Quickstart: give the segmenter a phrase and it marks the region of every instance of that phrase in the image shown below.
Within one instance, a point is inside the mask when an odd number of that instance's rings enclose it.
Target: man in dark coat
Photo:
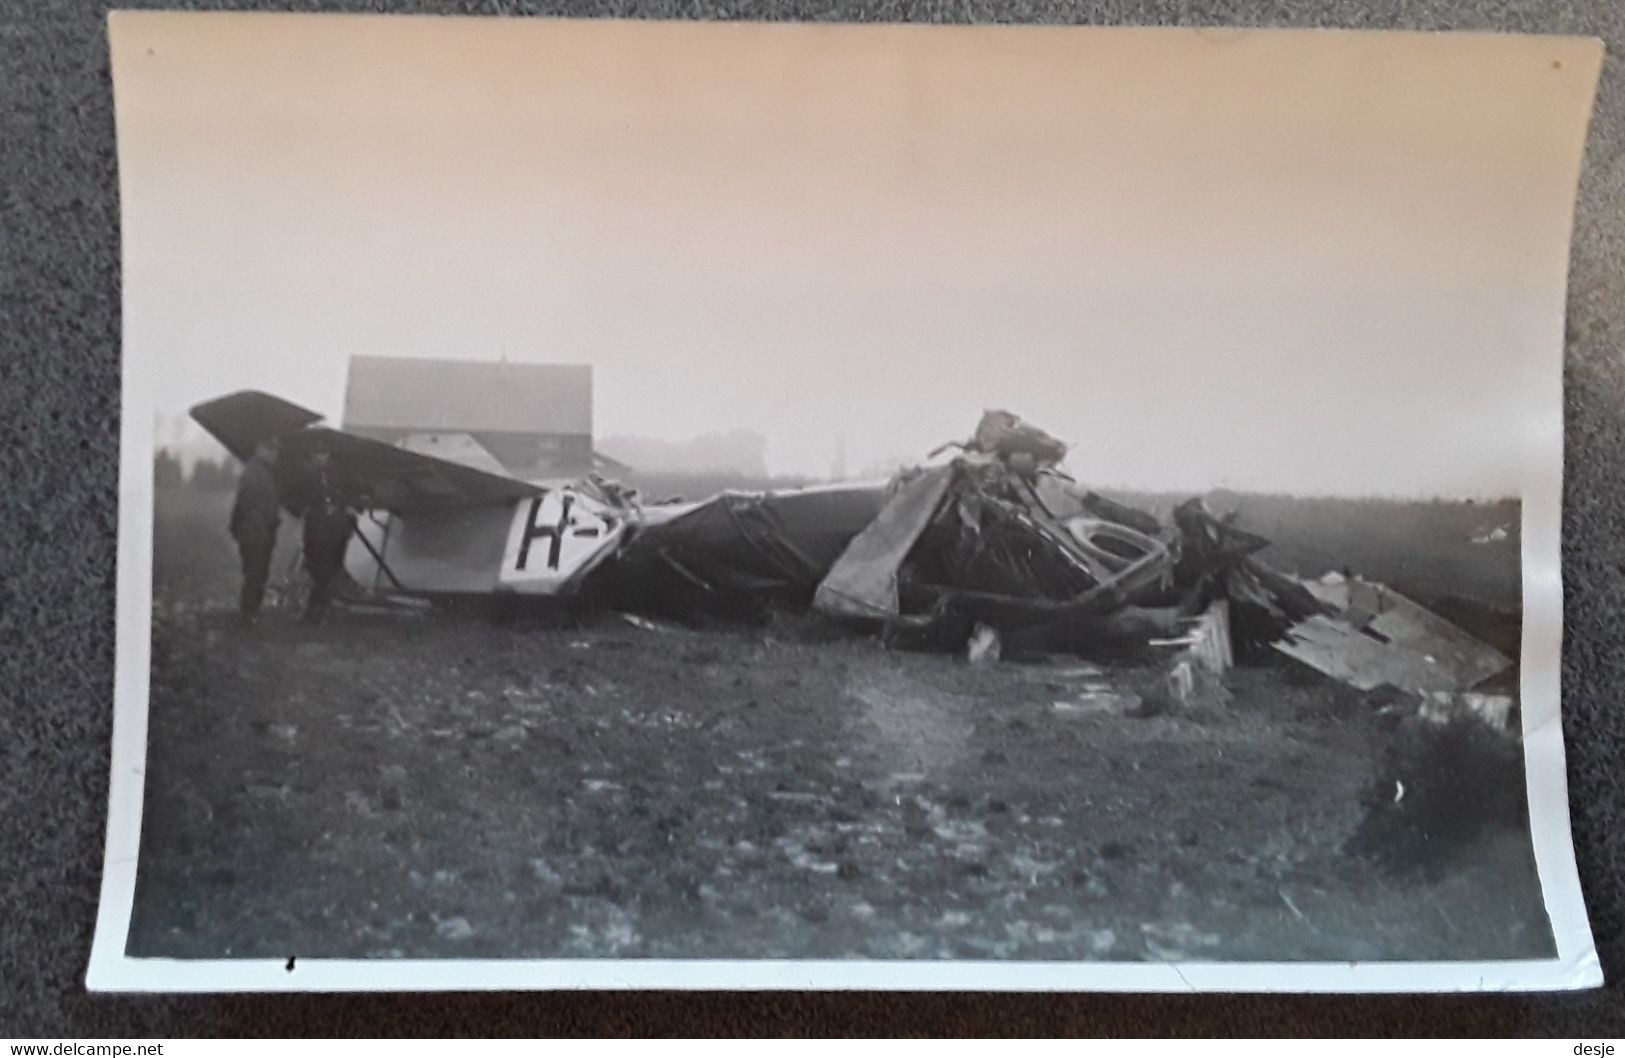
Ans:
[[[239,482],[230,518],[229,530],[239,549],[243,580],[239,601],[240,614],[245,621],[251,622],[257,619],[263,600],[280,518],[280,502],[273,469],[278,457],[278,448],[274,440],[259,443],[244,469]]]
[[[304,618],[311,623],[320,622],[327,613],[336,583],[342,575],[348,543],[357,523],[352,507],[357,498],[349,483],[332,463],[330,450],[325,445],[319,444],[311,450],[310,464],[300,483],[297,507],[303,519],[303,544],[305,568],[311,576],[312,584]]]

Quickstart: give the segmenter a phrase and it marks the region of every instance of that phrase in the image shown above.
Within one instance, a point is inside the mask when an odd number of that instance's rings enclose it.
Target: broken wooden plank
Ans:
[[[1309,582],[1305,585],[1323,601],[1341,600],[1344,606],[1336,615],[1315,615],[1292,626],[1285,640],[1275,644],[1275,649],[1357,689],[1370,690],[1385,683],[1414,693],[1466,691],[1513,666],[1513,660],[1391,588],[1354,579],[1346,583]]]

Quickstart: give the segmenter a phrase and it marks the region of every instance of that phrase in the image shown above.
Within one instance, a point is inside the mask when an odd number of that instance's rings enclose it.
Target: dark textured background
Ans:
[[[111,719],[119,402],[119,206],[103,6],[94,0],[0,0],[0,761],[0,1035],[95,1036],[672,1033],[853,1034],[1407,1034],[1625,1035],[1622,836],[1625,717],[1617,697],[1625,662],[1617,637],[1625,600],[1625,366],[1618,344],[1625,322],[1625,9],[1620,0],[1333,0],[1293,3],[1158,0],[1069,4],[1061,0],[673,0],[531,3],[288,3],[291,9],[734,19],[1224,25],[1497,30],[1598,35],[1610,45],[1582,182],[1572,261],[1566,377],[1567,483],[1564,522],[1567,638],[1562,669],[1576,853],[1610,988],[1568,996],[1322,998],[760,994],[599,994],[347,997],[116,997],[87,995],[82,984],[98,896]]]

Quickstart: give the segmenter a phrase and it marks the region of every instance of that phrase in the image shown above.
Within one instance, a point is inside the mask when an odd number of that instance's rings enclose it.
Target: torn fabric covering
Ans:
[[[1218,590],[1230,601],[1233,646],[1238,656],[1250,662],[1262,660],[1295,624],[1325,612],[1326,608],[1295,579],[1274,569],[1256,558],[1248,557],[1225,572],[1219,580]]]
[[[1004,459],[973,450],[899,488],[874,527],[859,536],[837,563],[817,596],[818,609],[836,616],[882,619],[893,642],[917,648],[959,650],[978,629],[1006,638],[1017,653],[1074,653],[1101,659],[1122,657],[1144,649],[1153,636],[1172,634],[1179,614],[1148,611],[1129,604],[1162,595],[1172,566],[1172,551],[1165,542],[1121,523],[1080,514],[1081,506],[1060,507],[1073,516],[1061,523],[1036,492],[1050,475],[1017,473]]]
[[[1056,504],[1066,515],[1064,523],[1037,492],[1050,473],[1025,474],[1012,469],[1012,459],[982,449],[1014,446],[1014,453],[1065,452],[1047,435],[1028,426],[1013,432],[1014,417],[989,412],[965,454],[946,465],[923,470],[897,487],[876,519],[852,540],[817,590],[815,606],[834,616],[906,621],[918,628],[941,623],[947,640],[956,637],[962,625],[985,622],[1001,631],[1041,625],[1072,627],[1080,617],[1096,617],[1122,606],[1129,597],[1101,589],[1116,586],[1133,595],[1165,577],[1172,560],[1165,544],[1122,523],[1088,516],[1080,503]]]
[[[1193,580],[1204,575],[1222,574],[1238,566],[1247,558],[1268,547],[1270,541],[1262,536],[1236,528],[1232,523],[1234,514],[1222,519],[1215,517],[1202,500],[1198,498],[1181,503],[1173,512],[1173,519],[1181,544],[1181,552],[1177,570],[1179,576]]]
[[[1059,473],[1036,474],[1030,484],[1034,498],[1044,511],[1060,523],[1084,515],[1125,526],[1147,536],[1158,537],[1167,530],[1154,515],[1086,489]]]
[[[1007,470],[1002,462],[962,459],[954,461],[955,476],[949,498],[926,527],[907,561],[913,581],[953,590],[1059,602],[1071,599],[1100,584],[1100,568],[1089,553],[1035,506],[1017,476]]]
[[[815,596],[815,608],[834,616],[888,618],[899,614],[898,570],[942,503],[954,475],[954,466],[946,465],[924,470],[897,487],[873,521],[852,539],[818,587]]]
[[[622,606],[674,613],[690,606],[713,612],[751,612],[771,604],[807,606],[822,579],[847,544],[877,516],[885,500],[884,485],[855,485],[776,493],[725,493],[661,524],[645,525],[606,570],[613,582],[612,591]]]

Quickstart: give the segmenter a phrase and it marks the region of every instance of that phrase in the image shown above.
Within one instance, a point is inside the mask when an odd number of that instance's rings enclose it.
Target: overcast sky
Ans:
[[[1075,444],[1070,468],[1095,484],[1194,489],[1222,486],[1333,494],[1509,494],[1518,490],[1528,439],[1554,427],[1568,224],[1598,52],[1592,42],[1518,37],[899,27],[814,27],[157,14],[115,15],[113,36],[124,227],[126,356],[155,361],[160,414],[239,387],[264,388],[337,418],[350,354],[578,362],[595,365],[597,432],[675,438],[743,427],[764,433],[773,470],[826,473],[843,432],[851,468],[969,434],[984,407],[1007,407]]]

